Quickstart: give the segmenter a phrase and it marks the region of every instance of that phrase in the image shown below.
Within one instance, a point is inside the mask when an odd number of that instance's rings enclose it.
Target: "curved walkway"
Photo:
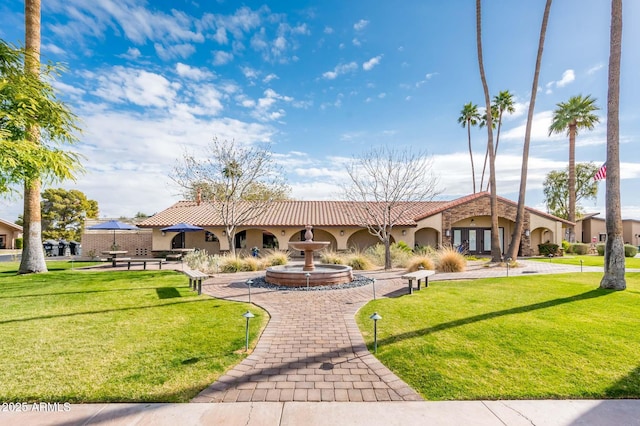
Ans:
[[[332,401],[415,401],[423,399],[405,383],[380,363],[367,349],[354,318],[357,311],[373,298],[373,287],[368,285],[359,288],[325,291],[279,291],[261,288],[251,288],[251,302],[267,310],[271,318],[253,353],[194,398],[193,402]],[[264,273],[246,273],[220,276],[205,281],[202,292],[221,299],[249,302],[246,280]],[[407,283],[399,278],[402,270],[368,272],[363,274],[376,279],[377,298],[407,294]],[[580,272],[581,267],[552,263],[519,260],[520,266],[508,271],[510,275]],[[467,279],[506,276],[507,269],[503,267],[486,268],[472,263],[466,272],[450,274],[438,273],[430,280]],[[603,271],[601,267],[582,267],[585,272]]]

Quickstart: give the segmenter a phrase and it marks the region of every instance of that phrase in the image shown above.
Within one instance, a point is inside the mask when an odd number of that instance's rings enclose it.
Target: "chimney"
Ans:
[[[201,203],[202,199],[201,188],[198,188],[197,190],[196,201],[198,207]]]

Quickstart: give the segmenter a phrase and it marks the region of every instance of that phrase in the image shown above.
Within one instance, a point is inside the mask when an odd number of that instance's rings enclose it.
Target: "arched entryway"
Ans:
[[[415,240],[415,247],[430,247],[434,249],[437,249],[439,245],[439,231],[433,228],[428,227],[422,228],[416,231],[414,236]]]
[[[370,247],[374,246],[377,244],[381,243],[377,236],[371,235],[365,228],[356,232],[350,236],[347,242],[347,247],[350,249],[354,249],[359,251],[363,251]],[[389,240],[392,244],[396,242],[392,235]]]

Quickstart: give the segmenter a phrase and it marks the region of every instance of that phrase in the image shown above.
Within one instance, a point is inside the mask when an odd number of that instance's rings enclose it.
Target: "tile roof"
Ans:
[[[7,221],[3,219],[0,219],[0,223],[3,224],[8,227],[20,232],[23,231],[23,227],[14,223]]]
[[[348,201],[278,201],[270,204],[269,208],[258,218],[243,223],[244,226],[303,226],[308,225],[328,227],[335,226],[359,226],[357,219],[366,208],[379,208],[384,205],[380,203],[356,203]],[[223,221],[219,211],[219,204],[203,202],[199,205],[193,201],[179,201],[170,207],[141,222],[138,226],[143,227],[150,227],[169,226],[180,222],[184,222],[203,227],[223,226]],[[396,225],[405,226],[416,226],[415,217],[426,210],[431,210],[443,202],[414,202],[412,203],[401,203],[391,211],[400,217]]]
[[[264,213],[252,220],[244,221],[242,226],[279,227],[301,227],[308,225],[325,227],[352,226],[360,226],[356,218],[363,216],[363,210],[370,209],[380,214],[386,204],[344,201],[277,201],[271,203]],[[203,202],[199,204],[194,201],[179,201],[170,207],[139,223],[138,227],[164,227],[183,222],[202,227],[217,227],[224,226],[218,203]],[[416,226],[418,221],[446,210],[483,197],[489,197],[489,192],[481,192],[448,201],[405,202],[400,203],[391,211],[399,217],[395,225],[404,226]],[[573,223],[541,211],[526,207],[527,210],[537,215],[560,221],[567,224]],[[498,197],[499,201],[516,206],[515,202],[502,197]],[[247,208],[248,204],[239,204],[240,209]]]

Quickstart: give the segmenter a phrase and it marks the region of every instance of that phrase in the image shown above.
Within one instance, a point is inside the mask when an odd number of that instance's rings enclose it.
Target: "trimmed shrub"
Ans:
[[[391,251],[396,250],[401,251],[407,253],[412,253],[413,251],[404,241],[400,241],[391,245]]]
[[[413,272],[418,270],[421,265],[423,269],[431,270],[435,270],[435,266],[433,261],[431,257],[427,256],[415,256],[408,260],[407,269],[408,272]]]
[[[597,244],[596,247],[597,251],[599,256],[604,256],[605,246],[605,244]]]
[[[20,238],[16,238],[15,243],[15,248],[18,249],[22,249],[23,247],[23,239],[21,236]]]
[[[437,258],[436,270],[440,272],[461,272],[465,270],[466,266],[466,260],[463,255],[453,248],[449,247],[444,247],[439,250]]]
[[[558,254],[558,250],[559,246],[556,244],[551,243],[547,242],[547,243],[538,244],[539,251],[540,255],[547,256],[550,254],[554,255]]]
[[[572,253],[579,255],[585,255],[588,253],[589,245],[582,243],[575,243],[570,245],[571,254]]]
[[[562,247],[565,253],[572,253],[572,245],[567,240],[563,240],[562,243]]]
[[[629,244],[625,244],[624,247],[625,257],[634,257],[638,252],[638,251],[637,247]]]

